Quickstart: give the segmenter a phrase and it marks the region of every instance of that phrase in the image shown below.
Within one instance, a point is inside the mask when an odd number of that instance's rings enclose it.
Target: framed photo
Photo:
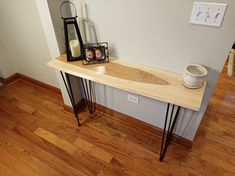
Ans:
[[[108,42],[101,42],[99,43],[94,43],[86,44],[84,45],[85,53],[85,59],[83,59],[83,63],[84,65],[93,64],[104,63],[108,63],[109,61]]]

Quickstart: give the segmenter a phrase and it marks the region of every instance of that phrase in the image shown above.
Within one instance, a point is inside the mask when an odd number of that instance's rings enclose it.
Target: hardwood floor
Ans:
[[[36,86],[22,80],[18,80],[7,86],[0,87],[0,176],[40,176],[81,176],[85,175],[94,176],[114,175],[129,176],[160,176],[164,175],[169,176],[194,176],[199,175],[216,176],[235,176],[235,79],[226,77],[226,70],[224,70],[198,131],[192,149],[188,149],[175,144],[170,145],[163,164],[158,161],[161,138],[151,133],[147,133],[135,127],[128,125],[98,111],[92,115],[85,111],[80,114],[82,125],[79,129],[76,126],[76,120],[72,114],[64,110],[61,97],[49,91]]]

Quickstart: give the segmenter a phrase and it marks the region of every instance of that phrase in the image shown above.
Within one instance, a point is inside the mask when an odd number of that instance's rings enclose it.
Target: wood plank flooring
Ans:
[[[154,134],[144,132],[136,127],[130,126],[102,113],[97,112],[92,115],[85,111],[80,114],[82,126],[77,129],[75,117],[71,113],[64,111],[61,97],[49,91],[36,86],[22,80],[18,80],[7,86],[0,87],[0,176],[81,176],[85,175],[94,176],[116,175],[127,176],[200,176],[202,175],[213,176],[235,176],[235,79],[226,77],[226,70],[224,70],[219,81],[194,141],[193,149],[188,149],[175,144],[170,145],[163,164],[159,162],[160,138]]]

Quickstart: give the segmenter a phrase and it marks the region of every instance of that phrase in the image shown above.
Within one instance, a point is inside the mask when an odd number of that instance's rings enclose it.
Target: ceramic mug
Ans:
[[[204,81],[205,81],[208,73],[206,68],[198,64],[189,64],[185,69],[183,73],[183,83],[186,87],[191,88],[198,88],[202,86]]]

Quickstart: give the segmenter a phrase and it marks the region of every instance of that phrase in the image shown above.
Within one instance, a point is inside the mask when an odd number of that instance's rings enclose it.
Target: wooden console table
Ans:
[[[179,112],[181,107],[197,111],[199,112],[205,89],[205,84],[199,89],[189,89],[184,87],[182,83],[182,75],[158,69],[155,69],[141,65],[131,63],[123,60],[111,58],[110,63],[91,65],[83,65],[81,61],[71,62],[66,62],[66,56],[63,55],[47,63],[48,66],[60,71],[62,77],[73,107],[74,113],[80,127],[78,112],[74,98],[74,94],[72,89],[69,74],[81,78],[81,86],[89,112],[91,113],[95,111],[94,104],[94,88],[92,83],[95,82],[140,95],[167,103],[163,134],[162,137],[162,143],[160,153],[160,161],[163,161],[168,146],[178,117]]]

